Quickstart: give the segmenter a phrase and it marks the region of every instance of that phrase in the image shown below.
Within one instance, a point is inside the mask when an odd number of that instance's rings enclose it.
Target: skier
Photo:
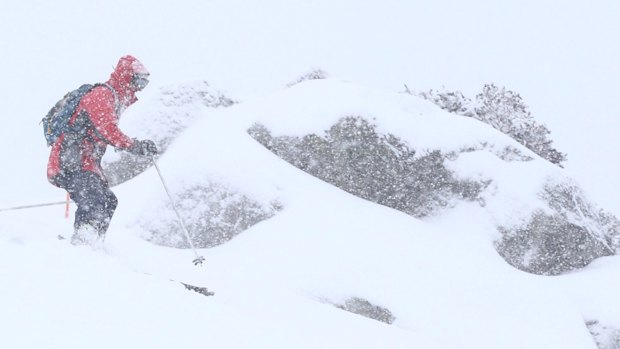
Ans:
[[[47,176],[50,183],[66,190],[77,206],[71,243],[75,245],[90,245],[103,240],[117,205],[117,198],[111,190],[101,168],[101,160],[108,145],[139,155],[152,156],[159,153],[154,141],[132,139],[123,133],[118,126],[119,115],[129,106],[137,101],[135,93],[144,89],[148,84],[149,72],[139,60],[129,54],[120,58],[115,69],[106,83],[97,85],[82,98],[70,120],[72,132],[63,133],[52,146],[47,167]]]

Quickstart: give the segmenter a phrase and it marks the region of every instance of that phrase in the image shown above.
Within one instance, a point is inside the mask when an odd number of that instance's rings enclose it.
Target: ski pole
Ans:
[[[184,232],[189,243],[196,257],[193,261],[194,265],[201,265],[205,260],[204,256],[199,256],[193,244],[187,228],[179,212],[172,196],[168,188],[160,170],[156,162],[154,154],[151,159],[156,170],[158,174],[164,188],[168,196],[173,209],[175,212],[181,227]]]
[[[66,197],[65,214],[65,218],[68,219],[69,219],[70,213],[70,204],[71,200],[69,192],[67,192]]]
[[[61,201],[59,202],[55,202],[39,204],[35,204],[18,206],[4,208],[0,208],[0,212],[7,211],[18,210],[25,209],[42,207],[60,205],[65,205],[67,201]]]

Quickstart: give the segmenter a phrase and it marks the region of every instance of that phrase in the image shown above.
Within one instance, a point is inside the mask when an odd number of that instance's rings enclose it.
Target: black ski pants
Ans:
[[[117,198],[110,189],[107,181],[96,174],[88,171],[79,171],[71,174],[65,177],[65,182],[63,186],[68,192],[72,200],[77,204],[77,208],[75,216],[74,227],[76,231],[80,228],[86,225],[90,225],[96,229],[100,237],[104,237],[118,203]]]

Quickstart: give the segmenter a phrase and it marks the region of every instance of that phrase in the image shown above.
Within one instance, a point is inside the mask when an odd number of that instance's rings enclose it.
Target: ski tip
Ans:
[[[205,287],[194,286],[189,284],[183,283],[181,284],[188,290],[190,290],[196,292],[205,296],[214,296],[215,294],[214,292],[210,291]]]

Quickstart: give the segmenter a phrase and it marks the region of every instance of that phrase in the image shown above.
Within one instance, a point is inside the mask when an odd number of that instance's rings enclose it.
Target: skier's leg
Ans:
[[[110,208],[115,208],[116,204],[116,200],[115,196],[109,197],[111,192],[108,187],[106,182],[96,174],[85,171],[74,174],[71,183],[67,189],[71,197],[77,205],[76,215],[74,225],[75,232],[71,243],[78,244],[90,244],[96,240],[100,235],[104,234],[111,217]]]
[[[106,184],[104,192],[104,206],[103,204],[104,212],[104,218],[101,223],[99,227],[99,235],[103,240],[108,228],[111,220],[113,216],[118,203],[117,197],[115,195]]]

